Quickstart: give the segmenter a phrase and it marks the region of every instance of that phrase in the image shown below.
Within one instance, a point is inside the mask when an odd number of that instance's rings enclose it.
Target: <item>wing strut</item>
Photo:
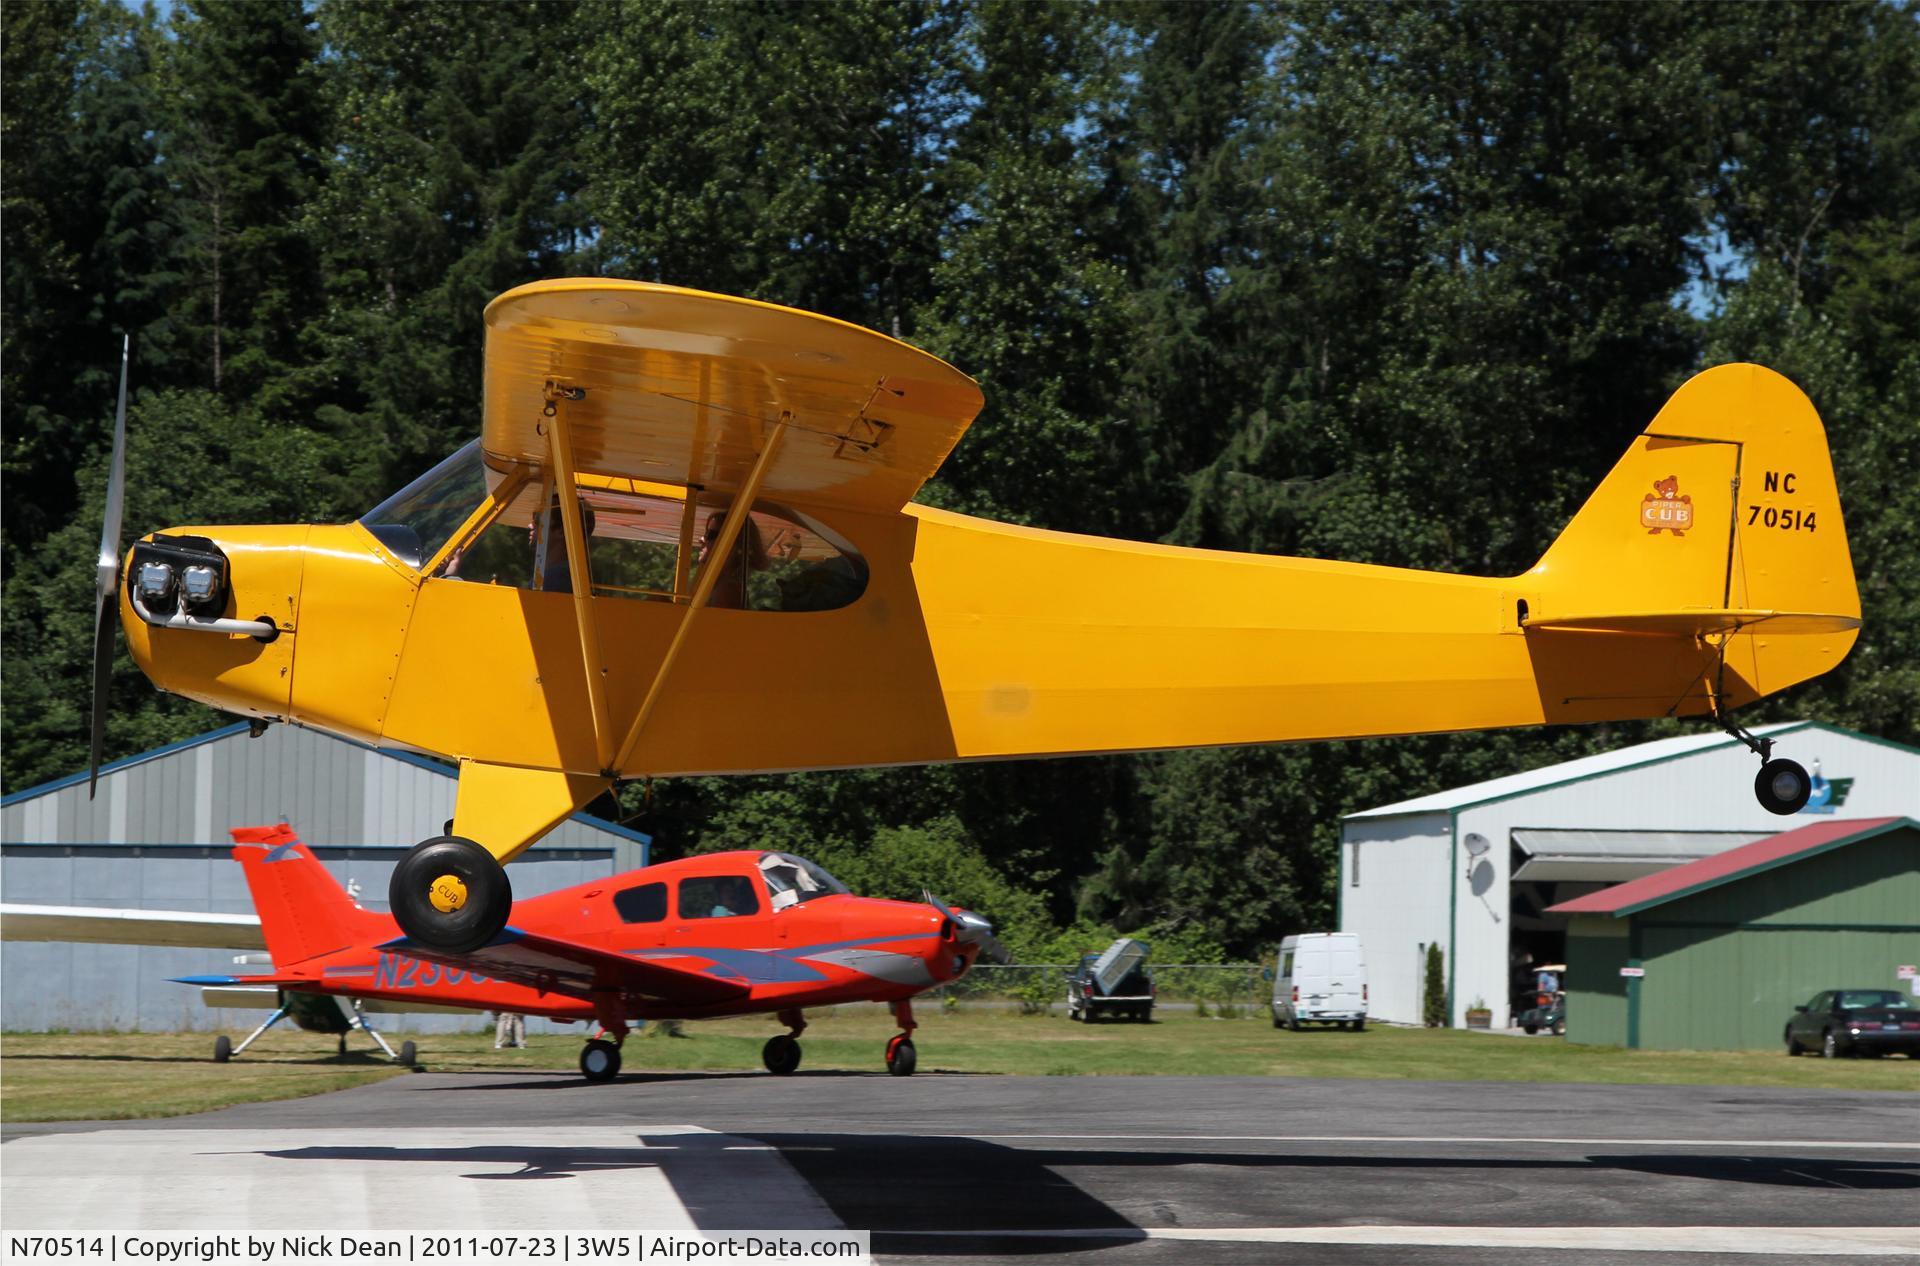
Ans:
[[[697,615],[706,604],[722,570],[717,561],[727,558],[737,539],[773,457],[785,434],[792,414],[785,411],[767,434],[764,444],[744,485],[736,491],[718,536],[708,556],[712,564],[701,567],[691,600],[612,767],[616,771],[624,769],[638,743],[647,721],[663,693],[665,684],[682,649]]]
[[[580,400],[585,390],[548,382],[544,411],[551,462],[557,481],[576,619],[582,654],[598,760],[604,775],[613,777],[612,726],[606,694],[606,670],[601,657],[592,600],[592,590],[584,526],[580,511],[569,427],[558,402]]]

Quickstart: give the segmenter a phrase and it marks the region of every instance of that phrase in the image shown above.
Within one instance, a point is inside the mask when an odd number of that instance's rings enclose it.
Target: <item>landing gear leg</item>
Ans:
[[[596,994],[594,999],[597,1016],[604,1036],[589,1040],[583,1049],[579,1061],[582,1074],[589,1082],[605,1082],[613,1080],[619,1073],[622,1061],[621,1050],[629,1031],[619,1007],[617,994]]]
[[[891,1074],[897,1076],[911,1075],[916,1068],[917,1054],[911,1036],[917,1025],[913,1016],[911,999],[898,999],[891,1004],[893,1015],[903,1031],[888,1041],[886,1049],[886,1065]]]
[[[763,1063],[768,1071],[776,1075],[790,1075],[798,1069],[802,1054],[798,1039],[807,1026],[803,1013],[797,1009],[786,1009],[777,1013],[777,1019],[788,1026],[789,1032],[769,1039],[762,1049]]]
[[[505,926],[512,906],[511,885],[501,863],[475,841],[455,836],[440,836],[421,842],[407,853],[393,871],[389,889],[390,909],[405,936],[444,953],[468,953],[489,943]]]
[[[236,1047],[232,1046],[223,1034],[216,1041],[214,1058],[216,1062],[225,1062],[232,1057],[241,1053],[289,1012],[289,1008],[283,1003],[251,1034]]]
[[[1756,797],[1761,806],[1771,813],[1784,816],[1795,814],[1805,807],[1812,793],[1811,779],[1803,766],[1790,759],[1772,757],[1773,740],[1756,736],[1730,719],[1723,705],[1723,683],[1727,645],[1732,635],[1722,635],[1717,647],[1718,660],[1714,677],[1711,699],[1714,719],[1726,733],[1742,742],[1761,759],[1762,765],[1754,784]]]
[[[401,1064],[411,1066],[414,1061],[411,1042],[404,1043],[402,1052],[397,1053],[368,1023],[358,1001],[350,998],[348,1004],[352,1014],[350,1025],[367,1035],[388,1057]]]

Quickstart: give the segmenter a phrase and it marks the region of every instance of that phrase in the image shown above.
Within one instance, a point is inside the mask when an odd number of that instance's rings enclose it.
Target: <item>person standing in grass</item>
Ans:
[[[502,1011],[496,1013],[496,1050],[506,1047],[525,1048],[526,1044],[524,1016],[518,1013]]]

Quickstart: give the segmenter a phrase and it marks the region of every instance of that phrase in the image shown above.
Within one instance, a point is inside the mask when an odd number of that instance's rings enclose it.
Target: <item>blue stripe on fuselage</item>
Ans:
[[[713,947],[682,947],[626,951],[630,956],[641,959],[660,959],[684,957],[705,958],[715,963],[728,975],[735,975],[755,983],[801,983],[828,979],[825,973],[795,960],[839,949],[866,948],[894,942],[932,939],[936,933],[929,932],[856,939],[775,950],[749,950]]]

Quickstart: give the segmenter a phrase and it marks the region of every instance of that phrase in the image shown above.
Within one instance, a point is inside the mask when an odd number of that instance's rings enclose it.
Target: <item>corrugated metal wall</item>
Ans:
[[[1369,982],[1369,1016],[1385,1021],[1419,1025],[1423,1019],[1426,944],[1448,942],[1447,894],[1451,859],[1450,815],[1443,812],[1403,817],[1350,821],[1344,824],[1339,873],[1339,930],[1359,934]],[[1287,933],[1313,929],[1283,929]]]
[[[240,725],[111,767],[101,775],[99,796],[89,803],[84,777],[12,795],[0,810],[0,897],[12,903],[252,913],[241,868],[229,858],[228,828],[288,820],[343,884],[357,883],[362,904],[384,911],[388,877],[404,848],[439,831],[453,809],[455,781],[445,768],[289,726],[276,726],[256,740]],[[208,1011],[193,988],[168,983],[169,976],[265,971],[265,967],[234,967],[231,951],[9,942],[0,947],[0,1027],[14,1031],[118,1029],[247,1031],[264,1019],[263,1013]],[[574,819],[564,823],[515,863],[511,871],[516,896],[531,896],[645,864],[644,845],[632,834]],[[480,1021],[446,1016],[379,1016],[376,1028],[430,1032],[469,1028]]]

